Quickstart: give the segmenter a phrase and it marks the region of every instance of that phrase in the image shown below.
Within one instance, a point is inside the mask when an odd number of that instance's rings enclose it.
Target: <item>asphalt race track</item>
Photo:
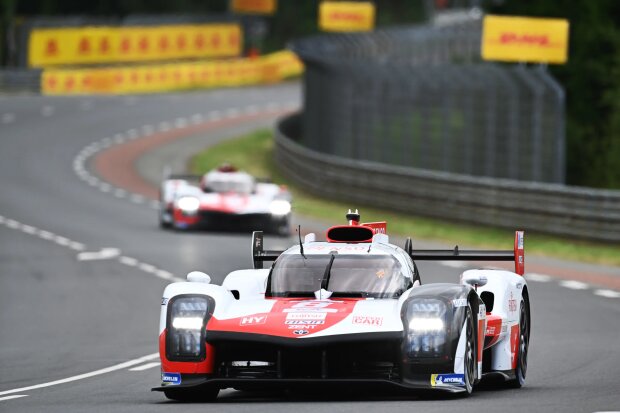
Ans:
[[[338,396],[325,393],[291,394],[258,394],[224,390],[213,405],[173,403],[149,389],[160,382],[157,352],[158,321],[161,294],[166,284],[197,268],[206,271],[219,284],[227,272],[250,266],[248,233],[177,233],[158,229],[152,194],[144,183],[153,182],[165,162],[177,169],[184,165],[180,156],[192,149],[186,142],[212,143],[260,126],[271,125],[278,115],[300,105],[300,85],[287,84],[276,86],[135,97],[78,97],[0,96],[0,412],[140,412],[175,411],[262,412],[297,411],[438,412],[543,411],[587,412],[620,410],[620,304],[620,269],[541,260],[535,262],[555,270],[555,274],[529,274],[533,326],[527,383],[521,390],[480,389],[467,399],[434,399],[371,393]],[[145,182],[132,182],[126,188],[101,176],[95,164],[105,151],[154,134],[171,134],[182,129],[189,138],[142,154],[133,166]],[[422,282],[456,281],[462,269],[440,263],[422,265]],[[566,269],[581,274],[564,281],[555,277]],[[273,246],[284,247],[289,240],[271,240]],[[112,164],[110,171],[124,166]],[[607,280],[598,284],[587,280]]]

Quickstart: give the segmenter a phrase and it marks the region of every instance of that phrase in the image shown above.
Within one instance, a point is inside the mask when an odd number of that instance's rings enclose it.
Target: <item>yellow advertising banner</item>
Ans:
[[[227,60],[216,60],[196,62],[125,66],[118,66],[103,68],[71,69],[49,68],[42,71],[41,92],[46,95],[107,94],[126,94],[149,93],[219,87],[252,85],[278,82],[286,78],[300,75],[303,71],[303,65],[294,53],[287,51],[281,51],[258,58],[246,58]]]
[[[529,62],[552,63],[561,64],[567,62],[569,24],[567,20],[561,19],[552,19],[498,16],[489,15],[484,17],[482,44],[482,59],[487,60]]]
[[[42,67],[58,65],[115,63],[125,62],[156,61],[185,58],[234,57],[240,55],[242,48],[242,35],[240,25],[226,23],[225,24],[179,25],[144,27],[94,27],[43,29],[33,29],[29,39],[29,66],[34,67]]]
[[[357,31],[370,31],[374,29],[375,21],[375,5],[371,2],[324,1],[320,3],[319,16],[319,26],[321,30],[326,31],[348,32]]]
[[[237,13],[260,14],[271,15],[275,13],[277,9],[277,0],[231,0],[231,10]]]

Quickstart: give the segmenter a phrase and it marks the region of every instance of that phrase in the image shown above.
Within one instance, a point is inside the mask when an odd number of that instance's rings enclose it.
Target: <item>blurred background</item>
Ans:
[[[282,172],[307,191],[351,201],[424,215],[507,227],[522,226],[547,232],[606,241],[619,241],[620,151],[620,2],[612,0],[576,0],[566,4],[551,0],[431,0],[355,1],[281,0],[78,1],[52,0],[23,2],[3,0],[1,13],[0,88],[12,92],[33,91],[48,95],[149,93],[274,83],[300,77],[303,84],[303,110],[278,124],[275,156]],[[493,35],[490,19],[505,16],[540,18],[510,31]],[[484,49],[495,43],[513,48],[511,56],[485,55]],[[316,159],[321,153],[338,157]],[[534,58],[521,52],[534,51]]]

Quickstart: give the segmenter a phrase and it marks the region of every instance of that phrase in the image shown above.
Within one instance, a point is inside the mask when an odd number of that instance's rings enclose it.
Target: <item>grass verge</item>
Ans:
[[[272,131],[264,129],[223,142],[195,155],[190,162],[191,172],[200,174],[216,167],[223,162],[229,162],[240,167],[255,176],[269,178],[276,182],[287,185],[293,194],[293,208],[296,213],[337,223],[341,222],[344,212],[351,207],[360,208],[364,221],[388,220],[389,233],[446,243],[497,249],[512,249],[513,232],[511,230],[448,222],[440,220],[408,215],[403,213],[382,210],[365,205],[348,205],[343,202],[326,199],[306,192],[279,173],[272,156],[273,146]],[[526,235],[527,253],[536,255],[609,265],[620,266],[620,248],[615,245],[562,238],[528,231]]]

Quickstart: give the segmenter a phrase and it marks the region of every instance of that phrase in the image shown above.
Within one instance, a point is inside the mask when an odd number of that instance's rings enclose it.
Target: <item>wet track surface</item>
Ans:
[[[306,394],[274,394],[222,391],[215,405],[173,403],[149,389],[160,382],[156,356],[160,299],[165,284],[195,268],[205,270],[218,284],[228,271],[250,267],[249,234],[179,233],[159,230],[151,201],[103,187],[104,181],[88,182],[88,177],[96,177],[90,157],[83,160],[88,175],[76,174],[75,159],[87,145],[135,129],[138,136],[146,125],[156,129],[183,127],[184,122],[207,121],[214,111],[233,120],[224,126],[201,133],[213,142],[274,121],[275,116],[234,121],[234,110],[289,107],[300,100],[298,84],[271,87],[211,91],[178,95],[126,97],[80,97],[0,96],[0,412],[203,411],[207,409],[225,412],[262,411],[403,411],[547,411],[586,412],[620,410],[620,298],[611,293],[600,295],[588,284],[562,284],[541,276],[531,278],[532,336],[527,384],[520,390],[479,389],[468,399],[424,399],[366,392],[336,396],[314,391]],[[423,282],[456,281],[462,269],[426,262],[422,266]],[[289,240],[271,240],[274,246],[285,247]],[[611,276],[620,277],[619,269],[606,269]],[[150,163],[156,162],[158,155],[150,154]],[[142,165],[146,175],[156,173]]]

